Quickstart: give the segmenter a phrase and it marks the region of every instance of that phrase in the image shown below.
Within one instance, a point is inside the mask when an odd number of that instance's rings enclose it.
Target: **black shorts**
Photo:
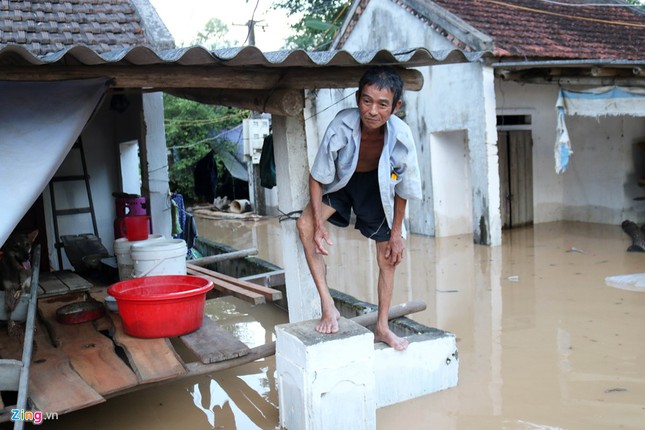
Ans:
[[[322,202],[337,211],[327,220],[332,224],[341,227],[347,227],[349,224],[352,208],[356,216],[355,228],[360,230],[365,237],[378,241],[389,241],[391,231],[388,225],[382,205],[378,180],[378,170],[368,172],[355,172],[345,187],[339,191],[323,195]]]

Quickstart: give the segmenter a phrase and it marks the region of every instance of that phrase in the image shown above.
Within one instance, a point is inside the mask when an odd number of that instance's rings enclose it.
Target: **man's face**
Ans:
[[[357,102],[359,109],[361,121],[364,130],[375,130],[380,128],[387,122],[391,115],[397,111],[401,104],[401,99],[393,107],[393,94],[391,90],[384,88],[380,89],[374,85],[366,85],[361,94],[357,93]]]

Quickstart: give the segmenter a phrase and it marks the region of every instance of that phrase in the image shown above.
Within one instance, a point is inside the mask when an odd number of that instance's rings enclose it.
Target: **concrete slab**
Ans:
[[[458,382],[458,374],[459,362],[455,336],[450,333],[438,330],[433,330],[428,332],[405,337],[410,342],[408,347],[404,352],[397,351],[382,343],[376,343],[375,348],[373,366],[374,371],[376,406],[378,408],[390,405],[456,386]]]
[[[339,333],[324,335],[314,331],[318,320],[310,320],[276,326],[276,368],[277,372],[280,410],[280,423],[283,428],[298,430],[354,429],[372,430],[376,428],[373,363],[374,343],[373,333],[361,326],[342,317],[339,321]]]

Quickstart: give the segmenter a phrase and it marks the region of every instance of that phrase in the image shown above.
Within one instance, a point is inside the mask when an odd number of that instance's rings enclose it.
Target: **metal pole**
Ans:
[[[27,406],[28,389],[29,379],[29,373],[33,349],[33,345],[35,326],[37,298],[39,283],[39,275],[41,248],[40,244],[36,244],[32,258],[32,272],[30,298],[26,323],[22,360],[22,369],[19,380],[17,404],[16,407],[20,410],[25,410]],[[24,425],[24,421],[16,421],[14,425],[14,430],[22,430]]]

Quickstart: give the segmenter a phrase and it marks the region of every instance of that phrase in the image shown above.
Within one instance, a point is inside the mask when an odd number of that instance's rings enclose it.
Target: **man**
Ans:
[[[401,104],[403,81],[392,67],[372,67],[361,78],[356,96],[358,108],[342,110],[330,124],[324,136],[309,176],[310,200],[297,222],[297,226],[309,268],[321,299],[322,317],[315,329],[321,333],[334,333],[338,331],[339,312],[335,307],[326,282],[324,256],[328,254],[325,243],[333,246],[324,223],[328,220],[335,225],[343,227],[348,226],[352,208],[356,216],[356,227],[365,236],[375,241],[379,271],[378,284],[378,316],[375,332],[375,340],[384,342],[400,352],[408,347],[408,341],[395,335],[388,327],[388,313],[392,297],[395,268],[403,260],[405,231],[403,224],[407,200],[413,198],[421,199],[421,189],[415,144],[409,127],[395,115]]]

